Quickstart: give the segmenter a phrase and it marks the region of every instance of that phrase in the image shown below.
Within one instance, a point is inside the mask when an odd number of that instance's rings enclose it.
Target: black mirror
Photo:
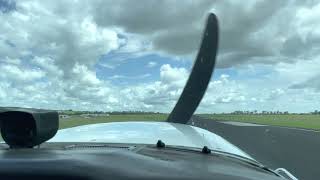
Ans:
[[[31,148],[40,144],[52,138],[56,133],[59,127],[59,117],[57,112],[53,111],[35,109],[15,108],[4,108],[0,110],[0,125],[1,133],[2,137],[7,144],[12,148]]]

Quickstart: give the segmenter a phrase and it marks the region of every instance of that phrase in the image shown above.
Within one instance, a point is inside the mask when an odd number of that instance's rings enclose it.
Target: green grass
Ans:
[[[103,123],[112,122],[132,121],[163,121],[167,118],[168,114],[142,114],[144,115],[136,114],[127,114],[125,115],[113,115],[102,117],[96,117],[86,118],[79,116],[71,116],[70,118],[62,119],[59,120],[59,129],[69,128],[72,127],[89,124]]]
[[[280,126],[291,127],[309,129],[320,130],[320,115],[303,114],[303,115],[294,114],[282,115],[239,115],[221,114],[218,114],[214,115],[200,115],[200,116],[209,118],[214,120],[227,121],[245,122],[252,123],[268,125]]]

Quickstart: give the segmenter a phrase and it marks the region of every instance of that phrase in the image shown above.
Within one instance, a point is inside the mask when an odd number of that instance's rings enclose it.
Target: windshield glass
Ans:
[[[284,158],[288,168],[297,162],[293,162],[303,152],[309,156],[302,159],[314,162],[313,158],[318,157],[314,142],[319,142],[320,116],[319,104],[320,96],[319,70],[320,64],[319,55],[320,23],[319,19],[320,3],[316,1],[272,1],[251,0],[245,3],[238,1],[168,1],[146,0],[140,1],[88,0],[53,1],[27,0],[23,1],[7,0],[0,0],[0,107],[19,107],[45,109],[59,111],[59,128],[64,130],[57,133],[56,138],[64,132],[63,141],[81,140],[81,136],[72,135],[75,131],[80,133],[86,128],[78,126],[113,122],[150,121],[165,122],[178,100],[187,81],[197,55],[208,15],[211,11],[217,16],[219,23],[219,41],[215,69],[205,94],[194,115],[187,123],[219,135],[260,160],[266,160],[270,156],[277,160],[284,160],[279,152],[292,152],[292,156]],[[104,140],[108,142],[118,126],[111,126],[115,128],[83,141]],[[130,132],[125,129],[117,135],[118,139],[127,139]],[[133,133],[134,137],[147,142],[145,136]],[[185,140],[176,144],[190,146]],[[96,131],[86,131],[88,137]],[[154,136],[160,136],[161,132],[154,131]]]

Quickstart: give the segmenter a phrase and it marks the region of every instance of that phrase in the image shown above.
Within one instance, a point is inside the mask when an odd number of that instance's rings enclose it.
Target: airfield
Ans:
[[[194,118],[188,123],[203,128],[213,132],[223,137],[249,154],[254,158],[268,167],[275,169],[281,167],[285,168],[295,175],[299,179],[310,180],[319,179],[320,175],[319,167],[320,159],[319,153],[320,151],[320,132],[315,130],[302,129],[298,128],[290,127],[267,125],[259,125],[245,122],[223,121],[216,121],[211,119],[198,117],[192,117]]]

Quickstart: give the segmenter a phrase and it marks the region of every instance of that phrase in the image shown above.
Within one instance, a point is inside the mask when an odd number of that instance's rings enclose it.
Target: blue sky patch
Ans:
[[[0,12],[5,13],[6,13],[16,10],[16,2],[12,0],[0,0]]]
[[[96,67],[97,77],[100,79],[108,80],[115,84],[120,85],[127,85],[139,83],[145,83],[158,80],[160,79],[160,67],[165,64],[169,64],[173,67],[182,67],[187,69],[191,69],[192,62],[188,61],[178,61],[172,58],[168,57],[161,56],[156,54],[150,54],[139,56],[135,54],[125,53],[109,53],[101,58],[99,62],[97,63]],[[149,67],[149,62],[153,62],[156,64]],[[132,55],[132,57],[129,56]]]

